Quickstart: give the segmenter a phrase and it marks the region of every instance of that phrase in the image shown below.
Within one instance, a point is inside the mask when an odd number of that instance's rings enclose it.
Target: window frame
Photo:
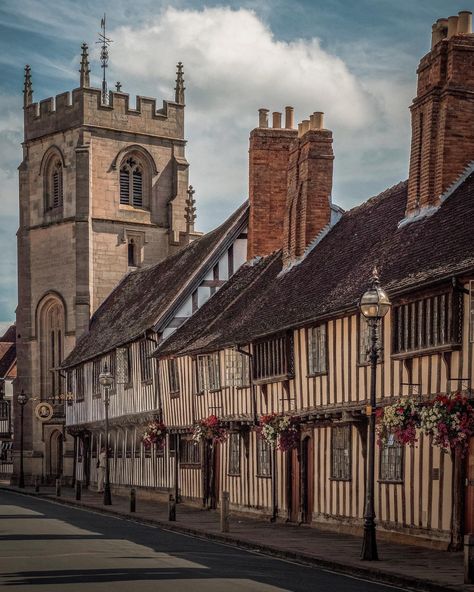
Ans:
[[[169,358],[167,361],[167,375],[168,379],[169,393],[171,398],[178,398],[180,395],[180,387],[179,366],[177,358]]]
[[[404,484],[405,468],[404,466],[405,462],[405,447],[397,442],[396,442],[392,435],[392,443],[384,443],[379,449],[379,482],[383,483],[400,484]],[[399,455],[398,463],[397,461],[391,465],[395,468],[393,472],[395,473],[398,465],[398,473],[391,477],[387,468],[386,460],[390,460],[384,457],[384,452],[390,450],[397,450]]]
[[[75,368],[75,375],[76,397],[76,402],[83,402],[85,399],[85,372],[84,363]]]
[[[256,478],[272,478],[272,461],[273,449],[271,445],[257,434],[256,437]],[[266,466],[265,470],[262,468],[264,467],[263,463],[264,461]],[[265,455],[268,457],[265,459]]]
[[[251,380],[250,376],[251,366],[250,362],[251,357],[235,349],[226,349],[224,352],[224,374],[223,387],[233,387],[239,389],[248,388],[251,384]]]
[[[357,316],[357,367],[370,366],[371,363],[370,358],[371,341],[370,328],[370,320],[360,313]],[[382,364],[384,361],[384,317],[377,323],[377,345],[379,349],[378,352],[377,364]],[[367,327],[367,337],[366,341],[367,349],[364,359],[362,359],[361,352],[362,326]]]
[[[149,199],[150,183],[147,166],[141,157],[132,151],[126,154],[121,161],[118,171],[119,183],[119,206],[123,208],[132,208],[135,210],[149,210]],[[140,194],[136,193],[135,189],[139,181],[140,187]]]
[[[343,481],[345,482],[352,481],[352,426],[349,424],[346,425],[336,426],[331,426],[331,475],[330,480],[335,481]],[[343,447],[339,446],[336,449],[335,445],[338,438],[338,432],[345,432],[346,434],[342,439],[347,446]],[[336,458],[336,452],[336,451],[344,451],[338,455],[340,458]],[[337,464],[340,468],[336,471]],[[341,458],[345,461],[341,464]],[[346,449],[349,453],[345,453]],[[347,463],[345,460],[347,457]]]
[[[307,337],[306,341],[307,349],[307,360],[308,376],[317,376],[326,375],[328,372],[328,323],[324,322],[307,328]],[[316,359],[321,360],[322,356],[324,360],[324,369],[315,369],[315,361],[314,333],[321,330],[324,326],[324,335],[322,341],[320,336],[316,342],[319,354],[321,343],[324,343],[324,351],[323,356],[319,355]]]
[[[238,432],[232,432],[229,434],[228,445],[228,470],[227,472],[229,476],[239,476],[240,478],[241,472],[241,434]]]
[[[201,466],[201,446],[193,441],[191,436],[179,436],[179,466],[182,468],[197,468]],[[189,454],[191,450],[194,450],[193,454]]]
[[[58,154],[51,155],[45,171],[44,192],[44,213],[52,213],[61,212],[64,204],[64,168],[62,160]],[[55,178],[57,174],[57,196],[56,193],[56,183]]]
[[[253,343],[252,348],[253,352],[252,363],[252,376],[254,384],[262,384],[274,382],[280,382],[294,377],[294,347],[293,330],[288,332],[276,334],[266,339],[259,340]]]
[[[207,392],[216,392],[221,390],[222,386],[220,362],[219,352],[213,352],[206,354],[201,354],[196,357],[196,364],[197,394],[201,394]]]
[[[149,357],[149,355],[151,352],[151,344],[150,340],[145,337],[139,341],[139,348],[140,370],[140,377],[142,384],[151,384],[153,377],[153,358]]]
[[[92,398],[101,398],[101,386],[99,380],[99,376],[101,372],[102,358],[95,358],[92,363]]]
[[[457,350],[462,347],[463,304],[462,299],[462,293],[454,288],[445,286],[439,290],[415,294],[399,300],[392,305],[391,321],[392,347],[391,358],[396,359],[402,359],[427,355],[438,352]]]

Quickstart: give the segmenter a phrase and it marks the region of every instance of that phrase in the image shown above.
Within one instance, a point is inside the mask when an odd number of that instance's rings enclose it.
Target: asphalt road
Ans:
[[[96,513],[6,491],[0,491],[0,589],[18,592],[30,591],[55,592],[87,591],[140,592],[275,592],[279,591],[386,592],[396,590],[389,587],[279,560],[259,554]]]

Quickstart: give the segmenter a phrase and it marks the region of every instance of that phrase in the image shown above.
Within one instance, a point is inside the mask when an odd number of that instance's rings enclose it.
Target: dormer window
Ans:
[[[120,169],[120,205],[128,205],[137,208],[142,208],[146,205],[144,186],[144,173],[142,164],[133,156],[129,156],[123,163]]]

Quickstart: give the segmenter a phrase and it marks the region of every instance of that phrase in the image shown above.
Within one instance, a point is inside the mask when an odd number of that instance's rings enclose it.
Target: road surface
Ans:
[[[283,591],[304,592],[391,592],[394,588],[272,558],[267,556],[145,525],[3,490],[0,494],[0,589],[18,592],[34,591],[51,592],[165,592],[279,592]]]

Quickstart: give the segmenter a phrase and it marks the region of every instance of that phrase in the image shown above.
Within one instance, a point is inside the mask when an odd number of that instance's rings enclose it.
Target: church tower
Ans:
[[[80,86],[72,91],[34,103],[30,66],[25,67],[23,160],[19,168],[18,293],[17,326],[18,377],[15,389],[16,397],[22,390],[30,398],[24,409],[24,470],[27,483],[37,475],[49,481],[60,475],[72,475],[72,439],[64,432],[64,406],[68,387],[65,377],[56,369],[83,333],[87,331],[90,317],[125,274],[138,267],[157,262],[186,244],[186,221],[188,166],[185,156],[184,121],[184,81],[182,63],[178,64],[174,101],[165,101],[159,109],[154,99],[138,96],[134,107],[119,83],[113,92],[90,87],[90,72],[87,45],[83,44],[80,68]],[[54,413],[48,421],[40,421],[35,413],[41,400],[52,405]],[[19,457],[17,449],[14,473],[18,479]],[[18,403],[15,416],[19,417]]]

